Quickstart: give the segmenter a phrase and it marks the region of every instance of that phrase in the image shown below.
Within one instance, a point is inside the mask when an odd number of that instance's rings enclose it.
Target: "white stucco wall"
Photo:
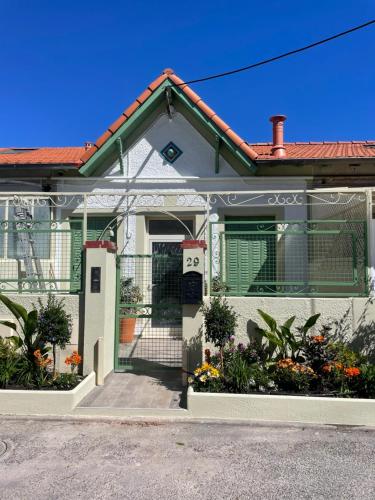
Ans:
[[[78,343],[80,323],[80,295],[70,295],[57,295],[58,300],[59,299],[63,298],[66,312],[72,316],[72,335],[70,343],[67,345],[65,350],[57,349],[57,366],[59,371],[64,371],[66,368],[64,361],[66,357],[71,354],[73,350],[78,350]],[[38,297],[42,298],[42,302],[45,302],[47,298],[46,294],[42,295],[32,294],[13,294],[6,294],[11,300],[25,307],[27,311],[33,310],[34,306],[38,307]],[[0,303],[0,319],[11,321],[17,323],[15,319],[1,301]],[[0,336],[5,336],[14,335],[14,331],[11,329],[4,326],[0,325]]]

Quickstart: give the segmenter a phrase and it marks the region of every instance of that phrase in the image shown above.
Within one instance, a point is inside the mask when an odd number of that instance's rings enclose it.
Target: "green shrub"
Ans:
[[[53,355],[53,374],[56,374],[56,345],[63,350],[71,338],[72,328],[72,322],[71,315],[66,313],[63,299],[59,300],[53,295],[49,293],[46,304],[43,304],[40,298],[38,300],[39,308],[37,324],[37,328],[40,339],[43,343],[49,343],[52,345]]]
[[[19,349],[20,347],[20,343],[18,337],[10,337],[4,338],[0,337],[0,388],[7,388],[10,383],[15,381],[17,373],[18,373],[20,366],[21,357]]]
[[[202,307],[203,317],[204,315],[205,335],[206,341],[214,344],[220,351],[221,361],[221,365],[223,368],[223,351],[226,344],[234,334],[237,323],[237,316],[234,310],[227,302],[225,298],[219,297],[215,297],[211,299],[209,304]]]

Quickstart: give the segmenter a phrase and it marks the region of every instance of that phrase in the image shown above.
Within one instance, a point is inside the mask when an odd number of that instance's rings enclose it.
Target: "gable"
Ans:
[[[221,156],[219,160],[219,172],[215,175],[215,165],[216,153],[215,149],[189,121],[180,112],[175,112],[172,121],[165,112],[158,116],[155,120],[130,147],[123,152],[123,163],[124,175],[131,177],[147,178],[164,177],[183,177],[190,176],[194,177],[233,176],[234,172],[232,166]],[[181,155],[173,162],[167,161],[161,152],[171,142],[181,151]],[[121,163],[117,160],[110,170],[109,175],[121,175]]]
[[[189,122],[195,122],[194,127],[204,129],[206,138],[213,146],[215,150],[216,172],[220,167],[219,156],[225,157],[241,175],[255,174],[256,168],[254,161],[257,155],[244,140],[236,134],[190,89],[175,75],[169,73],[161,76],[146,89],[139,97],[108,129],[97,141],[92,149],[86,152],[82,159],[84,163],[79,172],[85,176],[102,174],[118,157],[126,144],[126,148],[132,142],[130,138],[135,135],[138,129],[142,129],[150,116],[158,112],[168,112],[173,123],[173,115],[170,110],[178,106],[180,112],[189,115]]]

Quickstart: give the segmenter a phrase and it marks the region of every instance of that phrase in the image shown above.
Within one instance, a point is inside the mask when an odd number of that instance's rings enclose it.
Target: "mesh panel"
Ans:
[[[78,292],[81,287],[82,224],[80,223],[76,233],[73,233],[68,221],[33,220],[35,219],[21,220],[12,219],[0,221],[0,243],[1,247],[0,286],[2,291],[27,292],[45,292],[49,291],[68,292]],[[77,245],[75,234],[79,236],[78,248],[79,254],[79,264],[77,270],[72,259],[73,248]]]

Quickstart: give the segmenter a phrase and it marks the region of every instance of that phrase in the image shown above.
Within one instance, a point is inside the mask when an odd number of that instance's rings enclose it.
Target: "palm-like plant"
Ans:
[[[290,318],[282,325],[278,325],[276,320],[262,310],[258,309],[257,311],[269,328],[265,329],[257,328],[260,335],[269,341],[267,351],[269,361],[289,357],[296,361],[299,358],[301,349],[304,343],[304,340],[308,332],[315,324],[320,316],[320,314],[313,315],[309,318],[302,327],[298,329],[299,334],[294,334],[291,329],[296,318],[294,315]]]
[[[37,332],[38,318],[38,313],[36,309],[34,309],[29,312],[21,305],[13,301],[4,295],[0,293],[0,300],[14,316],[17,322],[17,323],[1,319],[0,324],[8,327],[15,331],[17,335],[11,337],[23,351],[25,356],[32,366],[35,366],[35,360],[34,353],[37,349],[46,352],[45,347],[41,340],[41,335]]]

